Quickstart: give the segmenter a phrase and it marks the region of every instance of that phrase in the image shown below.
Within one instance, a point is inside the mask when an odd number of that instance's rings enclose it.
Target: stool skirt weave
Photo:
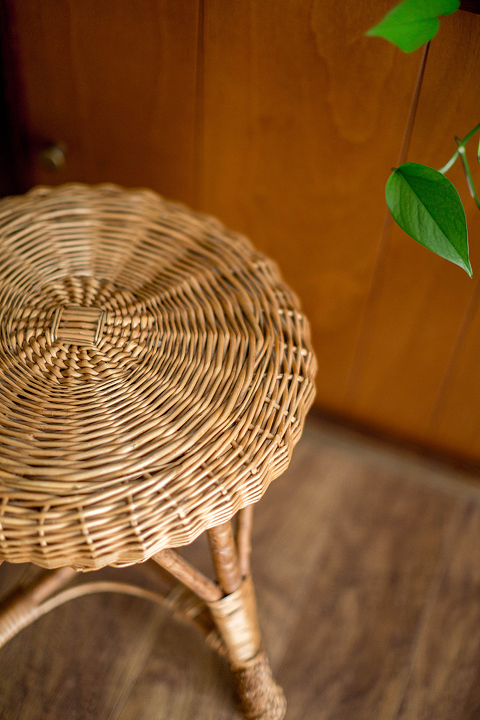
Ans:
[[[0,200],[0,558],[9,562],[31,562],[48,569],[69,565],[83,571],[139,563],[165,548],[189,544],[201,531],[226,521],[241,508],[259,499],[271,481],[285,469],[312,401],[315,367],[307,322],[292,291],[282,281],[274,263],[256,251],[244,237],[226,230],[218,221],[164,200],[149,190],[126,190],[113,185],[90,186],[70,184],[54,188],[39,187],[24,195]]]

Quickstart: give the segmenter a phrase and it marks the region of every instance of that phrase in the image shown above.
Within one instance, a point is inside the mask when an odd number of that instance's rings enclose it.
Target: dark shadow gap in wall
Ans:
[[[19,145],[18,127],[15,121],[13,109],[15,102],[15,90],[14,73],[12,69],[10,40],[8,30],[7,12],[4,2],[0,2],[0,196],[21,192],[21,181],[19,177],[18,156],[17,150]]]
[[[15,30],[11,15],[11,8],[6,0],[0,0],[0,196],[17,194],[25,191],[25,160],[28,154],[22,138],[22,96],[20,79],[16,68],[15,45]]]
[[[480,0],[462,0],[460,4],[460,9],[470,12],[480,14]]]

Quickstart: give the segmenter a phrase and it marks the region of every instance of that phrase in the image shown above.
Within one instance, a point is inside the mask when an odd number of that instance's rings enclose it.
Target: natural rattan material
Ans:
[[[232,667],[236,669],[241,668],[259,653],[261,645],[261,636],[258,624],[256,605],[252,581],[248,576],[236,591],[218,600],[208,603],[209,608],[217,626],[229,650],[229,657]]]
[[[273,677],[267,655],[261,650],[257,657],[240,669],[234,671],[238,694],[243,712],[246,720],[283,720],[286,712],[286,701],[283,691],[278,685]]]
[[[165,201],[149,190],[126,191],[112,184],[94,187],[72,184],[53,189],[38,188],[25,195],[0,201],[0,558],[13,562],[32,562],[47,568],[71,565],[84,570],[139,562],[166,548],[189,543],[203,530],[228,520],[238,509],[259,499],[272,479],[285,470],[312,400],[315,363],[310,347],[307,323],[293,294],[282,281],[274,264],[253,249],[246,239],[225,229],[218,221]]]

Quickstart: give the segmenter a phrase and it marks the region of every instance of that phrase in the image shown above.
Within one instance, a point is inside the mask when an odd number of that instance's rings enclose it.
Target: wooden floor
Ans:
[[[256,508],[253,569],[266,645],[289,702],[288,720],[472,720],[480,718],[480,486],[467,477],[426,460],[379,445],[312,420],[295,452],[290,470],[273,484]],[[97,595],[70,602],[20,633],[0,653],[0,720],[238,720],[228,670],[194,630],[171,618],[165,610],[143,600],[118,595]],[[0,569],[1,594],[5,594],[29,568],[3,565]],[[108,576],[151,579],[143,566],[132,569],[101,571]],[[197,542],[185,552],[200,565],[209,566],[205,543]]]

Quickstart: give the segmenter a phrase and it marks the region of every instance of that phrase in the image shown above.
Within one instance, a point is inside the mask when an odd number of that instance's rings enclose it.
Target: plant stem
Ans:
[[[466,155],[464,143],[456,137],[455,139],[457,143],[458,147],[458,153],[460,156],[464,171],[469,191],[477,206],[480,210],[480,204],[474,184],[470,169],[468,163]]]
[[[458,148],[453,155],[447,163],[441,168],[439,170],[440,173],[445,174],[453,165],[456,161],[459,155],[459,153]]]
[[[456,138],[458,148],[450,159],[439,171],[440,173],[445,174],[453,165],[459,156],[461,151],[470,139],[480,128],[480,123],[478,123],[465,137],[462,141]],[[480,158],[480,143],[479,145],[477,156]]]

